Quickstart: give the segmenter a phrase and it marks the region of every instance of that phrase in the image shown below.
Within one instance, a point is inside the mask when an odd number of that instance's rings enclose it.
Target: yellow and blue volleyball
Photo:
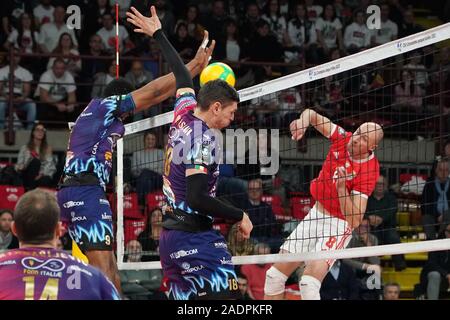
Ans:
[[[230,86],[234,87],[236,79],[233,71],[229,65],[220,62],[216,62],[209,65],[201,72],[200,77],[200,86],[202,86],[206,83],[213,80],[220,79],[226,81]]]

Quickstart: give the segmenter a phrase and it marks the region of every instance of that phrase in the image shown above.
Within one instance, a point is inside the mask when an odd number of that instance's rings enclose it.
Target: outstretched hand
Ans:
[[[127,21],[135,26],[134,32],[143,33],[152,36],[158,30],[162,27],[161,23],[156,13],[156,10],[154,6],[151,6],[150,11],[150,17],[146,17],[141,14],[135,7],[131,7],[132,12],[126,12],[127,17]]]
[[[293,121],[292,121],[290,125],[290,130],[292,137],[292,139],[297,141],[301,139],[304,135],[308,127],[306,126],[305,128],[305,126],[302,119],[297,119]]]
[[[208,64],[216,44],[215,40],[212,40],[210,45],[208,46],[210,47],[207,46],[209,41],[209,34],[207,30],[205,30],[204,33],[204,37],[202,42],[200,46],[197,51],[195,58],[201,66],[201,70],[203,70]]]

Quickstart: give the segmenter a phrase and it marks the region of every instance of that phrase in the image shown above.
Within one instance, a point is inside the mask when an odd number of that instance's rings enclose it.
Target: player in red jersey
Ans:
[[[300,140],[310,125],[331,141],[330,149],[318,177],[311,182],[310,191],[316,202],[314,206],[287,239],[280,249],[280,253],[292,253],[322,251],[341,249],[346,247],[351,238],[352,229],[356,228],[360,223],[366,210],[368,198],[374,189],[379,173],[379,163],[375,156],[374,151],[383,137],[383,131],[380,125],[372,122],[363,123],[353,134],[333,123],[327,118],[309,109],[305,109],[299,119],[289,124],[293,140]],[[320,300],[320,289],[322,281],[333,264],[336,260],[317,260],[306,262],[305,270],[300,281],[300,291],[303,300]],[[265,292],[265,299],[282,299],[284,295],[285,282],[293,271],[299,267],[303,262],[297,262],[276,263],[266,272]]]

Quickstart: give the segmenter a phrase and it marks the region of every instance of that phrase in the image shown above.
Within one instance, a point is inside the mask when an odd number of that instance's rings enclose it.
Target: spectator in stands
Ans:
[[[422,220],[427,239],[431,240],[436,239],[436,230],[442,230],[445,225],[450,222],[450,188],[449,165],[449,161],[445,159],[439,159],[433,164],[434,172],[433,176],[428,179],[423,190],[421,201]]]
[[[47,23],[53,22],[54,18],[53,14],[55,9],[53,5],[51,4],[52,0],[40,0],[40,4],[36,6],[33,10],[33,14],[35,21],[35,25],[39,28],[43,25]]]
[[[133,87],[137,89],[141,87],[149,82],[154,78],[150,71],[146,70],[141,60],[133,60],[131,64],[130,70],[125,74],[125,78]]]
[[[62,59],[58,58],[54,62],[52,68],[41,75],[37,89],[37,93],[40,97],[41,104],[39,105],[38,112],[38,119],[43,120],[48,120],[64,122],[63,126],[66,127],[66,123],[74,120],[78,115],[76,108],[76,90],[75,81],[72,75],[67,71],[65,62]]]
[[[223,59],[236,62],[248,60],[245,57],[244,47],[242,43],[238,32],[236,20],[228,19],[224,26],[224,32],[221,36],[221,39],[218,39],[217,44],[215,51],[215,55],[217,59]],[[237,76],[240,74],[240,67],[240,65],[233,66],[234,71]]]
[[[339,0],[334,0],[334,1],[333,5],[335,9],[336,17],[340,20],[343,25],[347,25],[351,23],[352,18],[353,14],[352,13],[352,9],[347,5],[347,1]]]
[[[32,2],[28,0],[17,0],[11,1],[2,1],[2,9],[1,11],[3,31],[8,37],[13,28],[17,28],[20,23],[20,18],[23,13],[27,13],[31,15],[32,13]]]
[[[25,189],[30,190],[39,187],[54,187],[53,176],[56,172],[56,168],[53,157],[52,149],[47,142],[46,129],[42,123],[36,123],[32,129],[28,143],[20,148],[17,159],[16,170],[22,174]]]
[[[19,247],[18,239],[11,231],[11,224],[13,220],[13,210],[0,210],[0,253],[10,249],[14,249]]]
[[[277,40],[280,44],[284,44],[287,39],[287,25],[285,17],[280,13],[280,10],[278,0],[269,0],[266,6],[265,12],[262,16],[262,18],[269,23],[269,28],[271,33],[275,35]]]
[[[210,39],[220,39],[220,36],[222,33],[223,26],[228,18],[228,16],[225,10],[225,2],[222,0],[214,0],[212,7],[211,14],[205,17],[203,24],[205,27],[205,29],[209,31],[209,35]]]
[[[151,132],[146,132],[144,135],[144,149],[136,151],[132,155],[132,175],[136,182],[136,187],[139,199],[139,203],[143,206],[145,195],[148,193],[158,190],[162,188],[162,178],[164,154],[163,150],[157,147],[157,142],[156,135]]]
[[[82,66],[80,74],[80,78],[82,82],[92,82],[94,78],[97,73],[105,73],[107,69],[107,64],[108,60],[102,59],[97,59],[94,57],[100,57],[108,55],[103,49],[102,42],[101,38],[97,34],[93,34],[90,38],[89,43],[89,49],[83,53],[93,57],[89,59],[83,59]],[[91,96],[91,90],[90,86],[79,86],[80,95],[79,96],[81,101],[87,101]]]
[[[142,261],[159,261],[159,239],[162,228],[161,224],[162,222],[162,210],[158,207],[152,210],[148,216],[148,220],[145,229],[138,235],[137,239],[145,252],[144,256],[142,257]]]
[[[279,92],[272,93],[257,97],[251,100],[251,107],[249,107],[247,111],[252,114],[256,117],[256,123],[259,128],[265,128],[269,127],[274,128],[280,128],[281,124],[281,116],[279,102]],[[263,76],[265,80],[269,80],[267,74]]]
[[[395,94],[394,99],[395,103],[392,107],[395,111],[404,110],[408,112],[416,114],[422,112],[422,109],[424,93],[423,89],[418,86],[414,84],[414,79],[411,73],[407,70],[402,70],[402,81],[396,85],[394,90]]]
[[[400,286],[398,283],[394,283],[390,282],[386,284],[385,284],[383,288],[383,300],[399,300],[399,296],[401,291]]]
[[[321,300],[359,300],[359,293],[358,282],[355,276],[355,271],[349,266],[341,262],[341,260],[337,260],[333,265],[325,277],[323,281],[321,286],[320,291]]]
[[[369,287],[368,284],[376,285],[372,282],[378,280],[381,284],[381,271],[380,258],[375,256],[371,257],[367,257],[347,259],[341,261],[352,268],[356,276],[355,281],[357,283],[360,300],[379,300],[380,293],[375,289]],[[359,227],[354,230],[348,248],[378,246],[378,240],[374,235],[370,233],[370,227],[369,220],[363,219]],[[374,276],[379,278],[374,280]]]
[[[161,234],[162,228],[161,224],[162,220],[162,213],[161,208],[157,207],[152,209],[150,213],[147,216],[147,221],[145,225],[145,229],[138,235],[137,239],[141,244],[143,249],[146,253],[143,258],[143,261],[159,260],[159,256],[154,254],[159,252],[159,235]]]
[[[289,21],[287,29],[288,35],[287,40],[287,50],[286,54],[287,56],[289,51],[294,56],[288,61],[296,61],[300,60],[301,56],[305,57],[307,63],[318,64],[317,47],[317,35],[314,23],[308,19],[305,5],[301,4],[297,4],[296,6],[294,18]]]
[[[320,5],[314,4],[315,1],[313,0],[305,0],[305,4],[307,11],[307,15],[309,20],[314,22],[322,15],[323,11],[323,7]]]
[[[80,71],[82,66],[81,63],[80,54],[72,40],[70,34],[66,33],[62,33],[59,38],[58,44],[56,48],[52,52],[53,54],[57,54],[60,56],[72,56],[70,57],[51,57],[47,65],[47,69],[51,69],[53,65],[55,60],[58,58],[62,59],[66,65],[66,70],[75,78]]]
[[[422,56],[420,51],[413,51],[409,56],[409,60],[407,64],[403,68],[404,70],[408,70],[413,76],[414,81],[414,85],[418,86],[424,90],[429,84],[428,73],[425,66],[422,63]]]
[[[241,33],[243,40],[244,44],[247,45],[253,40],[257,33],[257,24],[261,19],[260,11],[258,5],[254,2],[250,2],[247,6],[245,16],[240,21],[241,24],[239,29]]]
[[[183,21],[187,24],[189,36],[196,40],[198,42],[202,41],[204,33],[205,28],[201,25],[199,17],[199,12],[198,7],[194,4],[190,4],[187,8],[186,14],[185,15],[184,20],[180,20],[176,23]]]
[[[415,23],[414,13],[412,9],[409,9],[404,12],[402,22],[399,26],[399,38],[402,38],[419,32],[423,31],[423,28],[419,25]]]
[[[354,22],[345,28],[344,37],[344,44],[346,49],[349,54],[352,54],[357,52],[362,51],[370,47],[371,31],[367,28],[365,18],[364,12],[360,11],[356,11],[354,15]]]
[[[169,10],[166,0],[155,0],[154,5],[155,5],[157,14],[160,21],[161,21],[162,29],[167,36],[169,37],[174,34],[176,20],[171,10]],[[210,38],[212,39],[216,39],[213,37],[211,37],[211,32],[208,28],[208,30],[210,33]],[[148,11],[148,6],[147,9]]]
[[[78,47],[78,43],[74,31],[68,28],[65,22],[65,18],[66,12],[65,8],[61,6],[56,6],[53,13],[54,21],[45,24],[41,26],[39,38],[40,49],[45,53],[49,53],[53,51],[57,47],[61,34],[67,33],[71,36],[72,40],[76,47]]]
[[[272,207],[268,204],[262,201],[261,200],[263,193],[263,183],[261,179],[253,179],[248,182],[248,200],[247,205],[245,208],[254,227],[252,232],[251,237],[258,242],[264,242],[268,244],[273,252],[282,244],[282,240],[280,236],[280,232],[277,227],[277,223],[274,215],[272,211]]]
[[[11,33],[9,35],[7,40],[4,45],[5,48],[8,49],[12,47],[18,48],[20,53],[37,53],[39,48],[38,49],[39,34],[37,30],[34,25],[31,15],[27,13],[23,13],[20,17],[20,23],[17,28],[12,29]]]
[[[398,28],[397,24],[389,19],[390,9],[388,4],[381,4],[381,11],[380,15],[381,19],[380,29],[372,29],[372,45],[377,46],[397,39],[398,35]]]
[[[420,278],[421,280],[420,284],[423,290],[426,291],[427,300],[438,300],[441,292],[449,291],[450,285],[450,250],[446,250],[444,251],[429,252],[428,260],[421,272]],[[450,239],[450,224],[446,224],[444,229],[440,234],[439,238],[446,239]]]
[[[335,13],[334,8],[331,4],[325,5],[325,11],[323,17],[319,17],[315,23],[318,41],[318,45],[320,49],[320,53],[323,61],[328,61],[330,58],[331,49],[337,48],[343,50],[344,48],[342,34],[342,25],[338,18],[335,17]]]
[[[371,231],[377,238],[380,244],[396,244],[401,242],[400,237],[396,229],[397,225],[397,215],[398,207],[397,200],[394,194],[388,191],[388,183],[386,178],[382,175],[380,175],[375,186],[375,188],[372,194],[369,198],[365,215],[369,221],[371,227]],[[392,258],[396,271],[400,271],[406,268],[406,264],[403,255],[394,255]]]
[[[240,292],[240,295],[238,299],[236,300],[252,300],[252,299],[248,293],[248,282],[247,278],[244,274],[240,273],[237,274],[237,279]]]
[[[11,93],[9,89],[10,73],[10,64],[0,69],[0,129],[3,129],[6,125],[5,118],[6,120],[6,111],[9,105],[9,98],[12,97],[14,110],[26,113],[26,123],[25,128],[29,129],[36,118],[36,105],[29,97],[31,90],[31,82],[33,78],[32,74],[27,70],[19,65],[22,58],[18,55],[20,50],[15,48],[13,61],[10,62],[14,70],[13,92]],[[9,116],[14,117],[11,113]]]
[[[149,300],[157,289],[161,286],[162,278],[162,271],[159,269],[155,269],[151,270],[121,270],[120,273],[121,286],[123,294],[131,300]],[[127,257],[125,262],[140,262],[142,257],[142,248],[140,243],[136,240],[132,240],[127,243],[126,248]]]
[[[235,223],[230,229],[228,233],[227,240],[228,249],[233,256],[242,256],[249,255],[253,254],[255,245],[252,238],[246,239],[243,238],[242,234],[239,230],[239,224]]]
[[[263,300],[264,296],[265,275],[267,271],[271,266],[270,262],[263,264],[247,264],[241,266],[241,273],[247,277],[248,283],[248,294],[252,300]],[[253,254],[257,255],[270,254],[270,247],[266,243],[262,242],[255,245]]]
[[[146,43],[144,49],[139,52],[139,56],[146,59],[147,60],[143,61],[145,69],[151,72],[154,78],[158,77],[160,73],[159,58],[161,53],[159,47],[156,42],[153,38],[150,38]],[[150,108],[150,112],[153,108]]]
[[[96,33],[102,40],[103,46],[105,51],[109,54],[113,54],[116,50],[115,46],[116,40],[116,31],[114,25],[114,21],[113,17],[111,13],[105,12],[102,17],[102,26]],[[121,25],[119,25],[119,49],[120,53],[125,52],[134,47],[134,44],[130,40],[128,31]]]
[[[178,22],[175,28],[175,34],[170,38],[170,42],[179,54],[181,58],[188,59],[192,59],[196,51],[197,44],[194,39],[188,33],[188,28],[186,22]]]
[[[104,90],[107,85],[116,78],[116,64],[115,60],[110,60],[110,62],[108,66],[107,72],[101,72],[97,73],[94,77],[94,82],[91,93],[91,98],[99,97],[103,97],[104,95]]]
[[[89,37],[90,37],[97,32],[97,30],[101,29],[103,25],[103,15],[106,13],[113,13],[113,9],[109,3],[109,0],[96,0],[88,3],[84,15],[83,23],[82,34],[80,41],[88,41]],[[82,47],[86,47],[87,43],[83,44],[81,43]]]
[[[450,140],[447,140],[444,146],[444,153],[443,151],[444,157],[448,160],[450,160]]]

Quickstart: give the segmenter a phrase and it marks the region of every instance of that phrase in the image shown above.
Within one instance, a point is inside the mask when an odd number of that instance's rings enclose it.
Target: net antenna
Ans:
[[[116,66],[116,79],[120,78],[119,77],[119,5],[116,1],[115,6],[115,15],[116,19],[115,28],[116,33],[115,38],[116,38],[115,45]]]
[[[427,30],[386,43],[382,45],[310,68],[243,89],[239,91],[240,102],[247,101],[276,92],[321,79],[376,62],[404,54],[408,52],[446,40],[450,38],[450,22]],[[254,263],[270,263],[284,261],[302,261],[322,259],[374,256],[414,252],[422,252],[444,250],[450,248],[450,239],[428,241],[421,243],[413,243],[386,245],[371,247],[369,253],[367,248],[344,249],[331,252],[310,252],[294,254],[283,254],[233,257],[233,263],[237,264]],[[122,270],[129,269],[150,269],[161,268],[160,262],[140,262],[136,263],[124,262],[124,219],[123,208],[124,200],[123,185],[124,165],[123,161],[124,151],[124,138],[133,134],[141,133],[150,129],[170,124],[173,119],[173,111],[165,113],[125,125],[125,137],[117,141],[117,226],[117,254],[118,268]]]

